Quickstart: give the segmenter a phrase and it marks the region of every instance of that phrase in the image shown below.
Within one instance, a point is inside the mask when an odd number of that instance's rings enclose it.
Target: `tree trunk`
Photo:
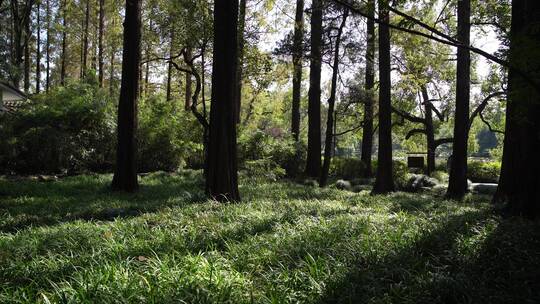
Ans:
[[[24,47],[24,89],[26,94],[30,94],[30,37],[31,33],[30,32],[30,22],[29,17],[25,22],[25,43],[21,46],[17,46],[16,49],[17,52],[16,57],[22,59],[22,54],[19,54],[19,50],[22,50]],[[17,68],[20,69],[20,62],[17,62]],[[15,84],[17,88],[19,86],[18,79]],[[23,38],[18,38],[21,39]]]
[[[50,0],[46,0],[46,29],[47,33],[46,38],[46,92],[50,91],[49,90],[50,84],[50,30],[51,32],[50,23]]]
[[[316,178],[320,178],[321,164],[321,103],[321,73],[322,53],[321,49],[322,45],[322,38],[323,30],[322,26],[323,20],[323,7],[322,0],[312,0],[311,31],[311,47],[310,70],[310,86],[308,95],[308,144],[306,166],[305,174],[309,177]]]
[[[115,91],[114,88],[115,76],[114,78],[115,72],[115,60],[116,48],[114,44],[111,44],[110,54],[110,58],[109,83],[109,95],[113,96]],[[110,27],[114,28],[115,26],[115,18],[112,18],[112,26]]]
[[[191,95],[192,97],[192,76],[190,73],[186,73],[185,76],[185,82],[186,80],[185,89],[185,106],[184,104],[185,111],[189,111],[191,110],[192,100]],[[192,48],[187,46],[186,51],[186,58],[187,60],[191,60],[192,56]]]
[[[435,151],[436,153],[435,138],[433,120],[433,114],[432,105],[429,100],[428,90],[424,84],[421,89],[422,97],[424,101],[424,108],[425,116],[424,121],[425,129],[425,133],[427,141],[427,160],[426,175],[430,176],[435,169]]]
[[[62,47],[61,62],[60,81],[62,86],[66,85],[65,84],[66,68],[67,44],[67,32],[66,28],[67,24],[67,0],[63,0],[62,3]]]
[[[41,49],[40,51],[41,45],[41,34],[40,13],[40,2],[37,2],[36,28],[36,81],[36,85],[35,90],[36,94],[40,94],[41,72]]]
[[[367,94],[367,97],[364,104],[364,117],[362,137],[361,159],[366,167],[364,173],[363,172],[364,177],[369,177],[373,176],[372,169],[373,131],[373,111],[374,98],[373,94],[374,82],[374,67],[375,45],[375,24],[372,18],[367,18],[367,43],[365,59],[366,60],[365,81],[365,90]],[[368,0],[368,16],[374,17],[375,7],[375,0]]]
[[[330,97],[328,101],[328,110],[326,131],[325,138],[324,161],[319,183],[320,187],[325,187],[327,183],[333,148],[333,143],[335,126],[334,119],[334,112],[337,84],[337,80],[339,69],[339,56],[341,40],[341,36],[348,16],[348,11],[346,8],[343,15],[342,21],[337,33],[335,45],[332,76]]]
[[[30,15],[34,1],[29,1],[21,8],[18,1],[10,1],[12,33],[12,51],[13,55],[11,60],[15,70],[11,73],[10,77],[15,87],[20,88],[21,72],[23,69],[24,79],[24,84],[25,92],[29,94],[30,78],[30,56],[29,51],[30,23]]]
[[[304,18],[303,14],[304,6],[304,0],[297,0],[296,9],[294,35],[293,50],[293,88],[292,99],[291,122],[291,132],[295,141],[299,142],[300,126],[300,122],[301,118],[300,114],[301,96],[302,68],[303,47],[302,45],[304,33],[303,29],[304,25]]]
[[[99,0],[99,21],[98,44],[99,48],[98,59],[98,63],[99,75],[98,73],[99,85],[101,89],[103,87],[104,71],[104,50],[103,39],[105,23],[105,0]]]
[[[453,141],[453,150],[448,189],[447,196],[451,198],[461,199],[466,194],[468,186],[467,183],[467,165],[468,143],[469,109],[470,87],[470,52],[467,48],[458,47],[457,54],[456,98],[456,105]],[[470,45],[470,0],[462,0],[458,2],[458,40],[465,45]]]
[[[236,81],[236,91],[235,95],[236,101],[236,119],[237,123],[240,123],[241,116],[242,90],[243,71],[244,57],[244,53],[245,37],[244,37],[246,17],[246,4],[247,0],[240,0],[238,26],[238,59]]]
[[[138,77],[140,68],[141,21],[141,0],[126,0],[126,5],[123,40],[123,51],[121,87],[118,110],[118,130],[117,159],[115,171],[112,183],[113,190],[120,191],[135,192],[138,188],[136,161],[136,139],[135,137],[137,125],[137,105],[139,81]]]
[[[379,138],[378,161],[376,180],[372,192],[374,194],[382,194],[394,191],[395,187],[394,184],[392,171],[393,165],[392,161],[391,106],[391,88],[390,35],[390,31],[388,25],[380,23],[379,26],[379,76],[380,80],[379,91]],[[380,19],[384,22],[389,22],[388,0],[379,0],[379,13]]]
[[[508,90],[507,112],[503,159],[500,183],[495,197],[496,201],[506,202],[506,210],[511,214],[536,218],[540,216],[540,160],[538,156],[540,152],[540,120],[540,94],[528,81],[518,74],[510,71],[508,79],[509,83]],[[540,2],[533,0],[513,0],[512,5],[512,14],[510,50],[510,61],[513,66],[518,68],[530,75],[534,75],[532,80],[538,84],[540,77],[536,72],[540,70],[540,63],[537,58],[537,51],[532,51],[540,49],[540,30],[537,25],[540,12]]]
[[[171,91],[172,71],[172,67],[173,69],[172,63],[169,62],[168,64],[166,90],[166,100],[168,101],[172,100]],[[170,35],[170,42],[169,57],[173,57],[174,34],[174,29],[172,29]]]
[[[236,79],[237,72],[238,52],[237,28],[238,20],[238,0],[225,0],[214,2],[214,36],[211,110],[210,115],[210,128],[207,164],[208,174],[206,181],[206,191],[210,196],[219,201],[240,201],[240,196],[238,189],[236,124],[235,116],[236,104],[235,94],[236,84],[231,79]]]
[[[86,76],[87,66],[88,49],[89,43],[89,30],[90,8],[90,0],[86,0],[85,20],[84,21],[83,40],[82,61],[81,78],[84,78]]]

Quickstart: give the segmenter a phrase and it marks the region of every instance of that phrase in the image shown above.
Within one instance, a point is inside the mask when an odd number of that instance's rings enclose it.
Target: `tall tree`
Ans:
[[[379,23],[379,77],[380,81],[379,88],[379,138],[378,161],[376,178],[372,193],[377,194],[381,194],[391,192],[395,190],[392,171],[393,166],[392,159],[392,142],[391,103],[391,86],[390,37],[390,32],[388,24],[389,20],[389,0],[379,0],[379,18],[383,23]]]
[[[81,78],[84,78],[87,70],[88,46],[89,48],[89,34],[90,12],[90,0],[86,0],[86,5],[85,14],[83,34],[82,45],[82,56],[81,61],[82,65],[81,70]]]
[[[322,53],[323,16],[323,4],[322,0],[312,0],[311,31],[311,47],[310,70],[310,86],[308,96],[308,144],[306,165],[305,174],[310,177],[319,179],[321,170],[321,75]]]
[[[440,145],[453,142],[453,138],[441,138],[435,139],[435,125],[433,119],[433,111],[441,122],[443,122],[445,118],[443,114],[435,106],[432,99],[430,99],[426,84],[421,84],[420,89],[421,100],[420,102],[423,107],[424,113],[424,117],[419,117],[405,111],[392,107],[393,112],[403,118],[413,123],[417,123],[422,124],[422,128],[416,128],[409,131],[406,136],[406,140],[417,134],[422,134],[426,136],[427,156],[427,166],[425,172],[429,176],[435,169],[436,150]]]
[[[166,90],[166,100],[168,101],[172,100],[172,92],[171,88],[172,74],[172,70],[173,66],[171,62],[169,62],[168,65],[167,69]],[[173,55],[174,37],[174,29],[171,29],[170,34],[169,56],[170,59]]]
[[[186,111],[191,111],[192,99],[192,86],[193,88],[192,79],[192,74],[186,71],[185,76],[185,101],[184,106]],[[186,51],[185,56],[186,56],[186,60],[191,60],[193,55],[193,51],[191,47],[186,47]]]
[[[31,34],[30,25],[30,18],[27,18],[24,25],[24,29],[25,33],[24,38],[24,44],[22,47],[24,50],[24,89],[26,94],[30,94],[30,66],[31,62],[30,55],[30,38]],[[18,86],[19,81],[18,78],[13,80],[15,85]],[[16,59],[19,55],[18,56],[17,46],[15,52]],[[16,62],[17,70],[20,68],[20,64]],[[20,72],[16,71],[15,76]],[[15,38],[19,35],[15,34]]]
[[[470,51],[466,48],[458,46],[457,55],[456,94],[456,98],[453,143],[453,151],[450,171],[449,184],[447,192],[448,197],[460,199],[467,193],[467,165],[468,143],[469,119],[470,78]],[[458,3],[458,40],[464,45],[470,45],[470,0],[460,0]]]
[[[349,11],[345,9],[342,20],[337,32],[334,51],[333,67],[330,96],[328,102],[328,110],[326,132],[325,136],[324,159],[319,183],[321,187],[325,187],[327,183],[329,170],[332,156],[332,152],[334,148],[334,129],[335,131],[334,111],[337,87],[337,81],[339,69],[339,56],[342,33],[346,23]]]
[[[29,92],[30,78],[29,74],[30,66],[29,44],[30,30],[30,15],[36,0],[26,0],[22,2],[12,0],[10,2],[10,6],[12,26],[12,48],[13,52],[12,59],[12,66],[15,66],[14,71],[10,75],[11,80],[15,87],[19,88],[21,79],[21,70],[23,70],[24,78],[24,86],[25,92]]]
[[[105,0],[99,0],[99,19],[98,42],[99,51],[98,56],[98,72],[99,86],[103,88],[104,70],[104,48],[103,39],[105,24]]]
[[[236,79],[237,72],[238,52],[237,28],[238,18],[238,0],[221,0],[214,3],[214,37],[211,110],[210,115],[210,132],[207,165],[206,191],[212,197],[220,201],[240,201],[240,195],[238,189],[237,158],[236,115],[236,101],[235,97],[236,85],[231,79]]]
[[[67,46],[67,0],[62,0],[62,9],[61,7],[62,15],[62,46],[60,74],[60,82],[62,86],[65,85],[66,69]]]
[[[540,217],[540,160],[538,156],[540,152],[540,94],[538,88],[540,81],[540,62],[539,58],[540,42],[540,25],[538,17],[540,13],[540,2],[535,0],[512,0],[512,17],[510,35],[510,53],[509,58],[512,66],[530,75],[531,79],[527,79],[521,74],[510,68],[508,79],[508,93],[504,147],[500,181],[495,200],[499,202],[506,202],[507,209],[511,214],[522,215],[533,218]]]
[[[240,121],[240,114],[242,98],[242,84],[243,76],[244,54],[245,39],[244,32],[245,34],[246,14],[246,6],[247,0],[240,0],[238,22],[238,59],[236,81],[236,91],[235,95],[236,101],[236,119],[238,124]]]
[[[50,84],[50,50],[51,28],[50,23],[51,15],[50,0],[46,0],[46,53],[46,92],[50,91],[49,90]]]
[[[364,116],[362,138],[361,159],[365,166],[364,177],[372,177],[372,163],[373,137],[373,126],[374,104],[373,87],[374,89],[374,67],[375,45],[375,24],[373,19],[375,11],[375,0],[368,0],[367,7],[367,13],[369,17],[366,21],[367,23],[366,31],[367,42],[365,58],[366,63],[365,74],[365,90],[367,94],[364,103]]]
[[[117,154],[115,171],[112,183],[113,190],[132,192],[138,190],[138,185],[136,163],[136,140],[135,136],[137,125],[137,101],[138,97],[139,81],[141,38],[141,0],[126,0],[125,9],[125,15],[123,41],[122,77],[118,111],[118,129]]]
[[[291,122],[291,132],[295,141],[299,141],[300,125],[301,115],[300,117],[301,94],[302,70],[303,44],[302,46],[304,31],[304,17],[303,13],[304,9],[304,0],[297,0],[296,7],[295,22],[293,44],[293,88],[292,99]]]
[[[41,24],[40,15],[41,5],[40,1],[37,2],[36,23],[36,85],[35,89],[36,93],[40,93],[41,73]]]

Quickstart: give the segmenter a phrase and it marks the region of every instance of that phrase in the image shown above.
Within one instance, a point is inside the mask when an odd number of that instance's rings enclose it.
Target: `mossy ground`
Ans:
[[[242,180],[243,203],[221,204],[204,199],[200,173],[187,171],[179,174],[154,173],[141,178],[141,191],[135,195],[111,193],[109,187],[111,175],[77,176],[50,182],[0,179],[0,303],[414,303],[539,303],[540,296],[540,223],[516,218],[502,218],[493,211],[487,197],[472,196],[463,202],[449,201],[435,195],[398,193],[386,196],[371,196],[365,192],[358,193],[299,185],[284,181]]]

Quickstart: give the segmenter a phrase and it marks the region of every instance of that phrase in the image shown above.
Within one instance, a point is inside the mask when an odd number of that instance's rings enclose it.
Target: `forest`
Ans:
[[[540,303],[540,58],[540,0],[0,0],[0,303]]]

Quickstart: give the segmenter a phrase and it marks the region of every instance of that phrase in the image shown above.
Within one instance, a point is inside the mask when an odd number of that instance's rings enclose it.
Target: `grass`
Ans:
[[[111,193],[107,188],[112,176],[104,175],[71,177],[55,182],[0,179],[0,303],[539,303],[540,297],[540,223],[514,218],[502,218],[494,213],[485,197],[470,197],[464,202],[447,201],[433,195],[396,193],[388,196],[370,196],[364,192],[358,194],[334,189],[321,189],[284,182],[254,181],[245,180],[240,187],[244,202],[236,204],[221,204],[204,199],[200,174],[190,171],[176,175],[156,173],[141,178],[141,191],[135,195]]]

